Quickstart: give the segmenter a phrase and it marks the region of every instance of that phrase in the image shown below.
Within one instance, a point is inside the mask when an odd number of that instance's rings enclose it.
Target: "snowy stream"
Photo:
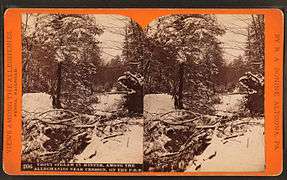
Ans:
[[[225,143],[219,137],[215,136],[212,138],[211,143],[203,153],[195,158],[195,160],[188,165],[186,171],[208,171],[212,172],[219,171],[224,172],[247,171],[263,171],[265,166],[264,139],[264,119],[247,118],[246,120],[251,120],[261,122],[262,126],[255,125],[250,127],[249,131],[242,136],[233,139]],[[94,134],[90,144],[85,149],[82,153],[76,156],[74,161],[80,163],[143,163],[143,127],[140,125],[130,125],[127,131],[122,135],[114,138],[109,141],[104,141]],[[145,102],[144,106],[146,114],[159,114],[174,110],[174,106],[172,96],[165,94],[153,94],[145,96],[144,101]],[[31,112],[41,112],[52,109],[51,101],[53,101],[48,94],[42,93],[30,93],[23,95],[23,110]],[[224,115],[229,116],[234,112],[239,111],[240,105],[243,99],[243,95],[239,94],[222,94],[220,97],[222,102],[214,107],[218,110],[218,115]],[[99,104],[95,105],[95,108],[102,109],[104,111],[112,109],[119,102],[120,98],[118,97],[101,97]],[[201,168],[194,169],[199,166]],[[138,120],[143,122],[143,119]]]

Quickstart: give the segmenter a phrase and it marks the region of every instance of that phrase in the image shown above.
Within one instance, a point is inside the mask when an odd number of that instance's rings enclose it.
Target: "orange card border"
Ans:
[[[82,9],[34,8],[13,8],[6,10],[4,18],[4,118],[3,141],[3,167],[5,172],[10,175],[86,175],[109,176],[199,176],[222,175],[251,176],[275,176],[281,174],[283,165],[283,34],[284,30],[283,21],[283,14],[281,10],[277,9],[179,9],[143,8],[107,8]],[[22,80],[21,38],[21,13],[58,13],[81,14],[117,14],[130,17],[140,24],[141,26],[145,26],[154,19],[160,16],[171,14],[263,14],[265,17],[265,99],[265,156],[266,166],[265,171],[261,172],[71,172],[49,171],[21,171],[21,124],[22,118],[21,114]]]

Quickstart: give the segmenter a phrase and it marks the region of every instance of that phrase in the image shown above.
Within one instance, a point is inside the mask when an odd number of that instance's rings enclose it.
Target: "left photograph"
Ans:
[[[141,57],[141,49],[134,49],[132,44],[137,42],[144,35],[140,26],[128,17],[116,15],[45,14],[22,14],[22,149],[21,154],[22,170],[91,171],[141,171],[143,162],[143,83]]]

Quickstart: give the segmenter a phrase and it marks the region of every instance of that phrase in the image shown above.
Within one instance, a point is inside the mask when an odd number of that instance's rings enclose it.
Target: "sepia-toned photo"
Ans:
[[[143,80],[140,61],[136,57],[140,50],[133,49],[132,42],[138,38],[133,33],[134,28],[142,33],[140,26],[129,18],[117,15],[90,15],[68,14],[22,14],[22,21],[23,92],[22,101],[22,163],[24,168],[31,167],[38,163],[37,167],[42,164],[47,169],[62,170],[66,171],[70,167],[80,167],[77,171],[119,171],[110,168],[124,168],[120,171],[141,171],[143,162]],[[62,169],[55,169],[57,164],[64,164]],[[48,168],[44,163],[53,163]],[[84,170],[83,166],[93,168]],[[77,163],[77,166],[68,164]]]
[[[264,16],[259,14],[176,14],[163,16],[153,20],[146,27],[142,27],[135,21],[127,17],[118,15],[44,14],[22,14],[22,153],[21,157],[23,170],[88,171],[112,171],[181,172],[260,172],[265,170],[264,114]]]
[[[144,70],[145,85],[144,110],[145,121],[144,130],[144,171],[177,172],[212,172],[263,171],[265,167],[264,124],[264,17],[260,15],[215,15],[191,14],[189,15],[172,15],[160,17],[149,24],[146,29],[146,33],[149,44]]]

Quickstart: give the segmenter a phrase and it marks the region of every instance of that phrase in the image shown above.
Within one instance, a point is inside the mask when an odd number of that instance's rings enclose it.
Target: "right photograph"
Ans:
[[[237,172],[242,171],[259,172],[265,170],[264,114],[264,16],[259,14],[220,14],[216,15],[196,14],[172,14],[174,15],[163,16],[150,23],[145,29],[145,35],[140,42],[135,44],[134,49],[141,49],[142,68],[144,80],[144,171],[165,172]]]

